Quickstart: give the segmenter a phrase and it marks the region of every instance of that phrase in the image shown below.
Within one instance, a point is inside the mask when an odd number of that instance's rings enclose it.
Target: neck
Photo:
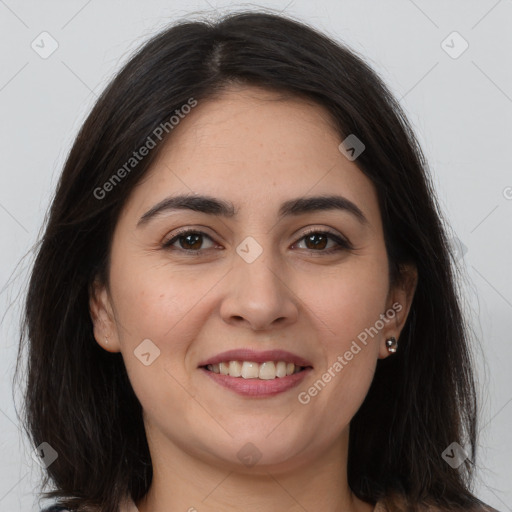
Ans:
[[[233,463],[213,463],[190,455],[166,439],[158,439],[159,434],[148,431],[148,439],[153,467],[153,477],[151,486],[145,497],[136,504],[139,512],[168,512],[172,510],[192,512],[230,512],[234,511],[255,512],[263,510],[270,512],[286,510],[290,512],[303,512],[307,510],[322,510],[326,512],[373,512],[374,506],[359,499],[352,493],[348,485],[346,469],[347,465],[348,427],[336,442],[317,455],[315,459],[294,463],[289,461],[279,466],[265,466],[257,464],[249,468],[241,468]]]

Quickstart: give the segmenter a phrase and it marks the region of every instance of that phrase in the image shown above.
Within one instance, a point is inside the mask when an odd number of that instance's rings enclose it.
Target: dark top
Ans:
[[[73,512],[59,505],[53,505],[49,507],[40,511],[42,512]],[[482,506],[476,509],[471,509],[475,512],[499,512],[499,511],[489,506],[482,504]],[[391,512],[379,501],[376,505],[373,512]],[[434,512],[442,512],[438,509],[428,509]],[[401,511],[404,511],[405,509],[400,508]]]

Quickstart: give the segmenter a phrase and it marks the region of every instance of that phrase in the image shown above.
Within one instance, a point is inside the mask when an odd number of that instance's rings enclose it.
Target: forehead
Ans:
[[[372,183],[353,162],[348,160],[338,149],[341,139],[327,110],[323,107],[300,98],[285,98],[274,92],[254,87],[246,87],[226,91],[216,98],[201,102],[177,125],[146,176],[135,190],[127,206],[134,215],[142,215],[147,209],[171,194],[195,193],[225,199],[234,204],[239,216],[259,214],[277,215],[280,204],[291,198],[327,194],[340,194],[359,205],[369,219],[379,217],[376,192]]]

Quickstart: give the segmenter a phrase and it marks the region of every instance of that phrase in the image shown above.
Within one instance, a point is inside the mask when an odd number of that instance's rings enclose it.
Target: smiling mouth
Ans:
[[[211,364],[201,367],[211,372],[232,377],[237,377],[245,379],[249,379],[270,380],[282,378],[304,371],[307,367],[296,365],[292,362],[280,361],[269,361],[260,363],[249,361],[228,361],[215,364]]]

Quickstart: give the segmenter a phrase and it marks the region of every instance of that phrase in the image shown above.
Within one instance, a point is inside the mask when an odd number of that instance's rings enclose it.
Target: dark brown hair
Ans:
[[[354,133],[367,147],[355,162],[377,189],[392,279],[401,279],[401,264],[414,263],[418,272],[418,283],[410,313],[400,338],[400,350],[392,357],[378,361],[372,386],[350,425],[348,481],[356,496],[371,503],[383,499],[390,507],[397,506],[396,496],[405,496],[412,511],[419,503],[434,504],[447,510],[469,509],[480,501],[470,491],[476,447],[476,400],[468,331],[462,315],[453,264],[440,211],[422,152],[402,109],[374,71],[355,52],[301,22],[276,14],[247,12],[228,15],[216,21],[180,21],[155,36],[132,57],[103,92],[82,127],[66,161],[37,252],[26,299],[18,365],[25,347],[28,352],[24,423],[34,447],[46,441],[59,455],[48,468],[43,488],[51,481],[56,488],[45,496],[60,498],[60,503],[73,509],[88,506],[114,512],[124,494],[137,501],[148,491],[152,478],[152,466],[144,429],[141,406],[132,389],[120,354],[105,352],[94,340],[89,308],[90,285],[97,275],[108,283],[109,248],[116,222],[128,196],[150,167],[170,133],[100,199],[97,192],[172,114],[193,98],[198,102],[212,98],[231,84],[249,84],[308,98],[329,110],[342,139]],[[441,454],[453,441],[470,449],[469,458],[456,470],[444,461]]]

